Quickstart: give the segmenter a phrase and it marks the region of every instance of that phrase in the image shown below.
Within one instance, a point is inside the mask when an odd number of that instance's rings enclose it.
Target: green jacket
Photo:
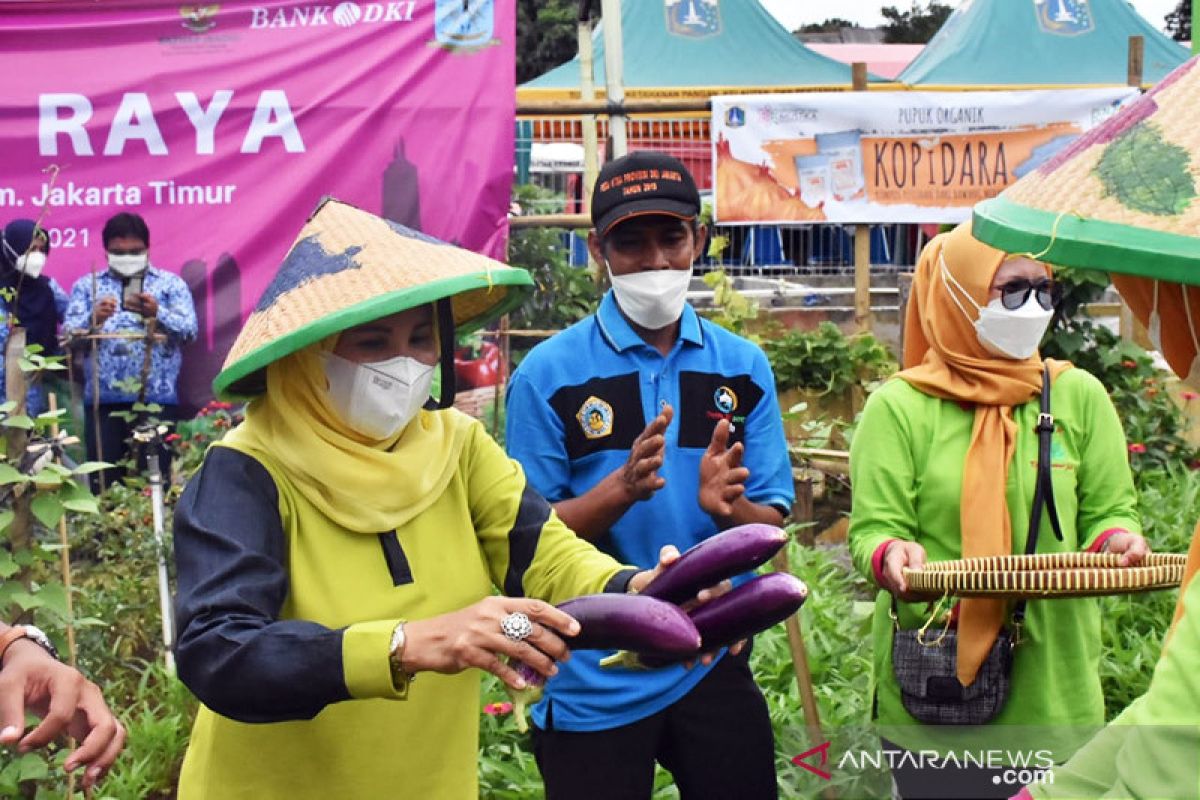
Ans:
[[[922,393],[901,379],[892,379],[869,398],[851,445],[853,500],[849,538],[856,569],[873,581],[872,555],[888,539],[903,539],[924,545],[929,562],[961,558],[960,506],[962,470],[973,427],[974,409]],[[1100,655],[1100,621],[1097,603],[1089,598],[1028,602],[1022,644],[1016,648],[1009,701],[992,725],[1021,725],[1023,730],[1013,741],[1023,747],[1035,742],[1061,762],[1103,722],[1104,707],[1097,667]],[[1065,541],[1058,542],[1044,513],[1038,541],[1038,552],[1082,551],[1109,528],[1140,529],[1124,434],[1115,411],[1100,381],[1081,369],[1069,369],[1054,380],[1050,407],[1056,423],[1051,455],[1054,495]],[[996,746],[998,730],[977,729],[972,736],[958,730],[952,735],[916,721],[903,707],[892,669],[890,594],[879,591],[873,623],[874,662],[878,724],[886,737],[909,749]],[[1036,472],[1039,399],[1035,397],[1012,412],[1019,431],[1006,489],[1014,553],[1024,553]],[[919,628],[929,615],[925,604],[898,604],[901,627]]]
[[[1177,798],[1184,800],[1200,797],[1200,668],[1200,580],[1192,580],[1184,596],[1185,612],[1157,664],[1149,689],[1063,766],[1055,769],[1051,777],[1031,789],[1033,796],[1047,800],[1111,798]]]

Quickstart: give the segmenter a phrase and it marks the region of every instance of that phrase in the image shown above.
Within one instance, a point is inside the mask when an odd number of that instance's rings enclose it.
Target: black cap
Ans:
[[[606,163],[598,175],[591,202],[591,216],[595,229],[602,235],[606,234],[615,224],[635,216],[663,214],[683,219],[696,218],[700,212],[700,196],[693,178],[682,162],[671,156],[653,151],[637,151],[623,157]]]

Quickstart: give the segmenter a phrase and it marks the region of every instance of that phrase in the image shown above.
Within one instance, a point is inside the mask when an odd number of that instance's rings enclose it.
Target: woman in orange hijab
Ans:
[[[1043,377],[1051,377],[1050,410],[1054,420],[1049,465],[1059,532],[1042,513],[1036,552],[1100,551],[1123,553],[1126,566],[1140,561],[1148,549],[1140,530],[1123,429],[1104,388],[1095,377],[1064,362],[1043,361],[1036,351],[1060,294],[1045,265],[1026,257],[1010,257],[973,239],[968,223],[930,241],[918,264],[905,322],[904,370],[870,396],[851,446],[853,497],[849,542],[857,568],[880,587],[873,628],[877,723],[887,751],[955,753],[958,758],[929,767],[928,760],[888,756],[901,797],[1008,797],[1014,788],[1003,783],[1004,768],[1020,764],[1023,752],[1035,767],[1061,763],[1105,718],[1099,675],[1099,608],[1093,599],[1029,601],[1017,636],[1012,605],[1000,600],[964,599],[943,619],[929,601],[911,594],[902,573],[930,561],[1025,553],[1038,464],[1038,424]],[[987,754],[998,749],[1010,754],[999,761]],[[919,637],[909,632],[929,625]],[[940,658],[940,673],[929,665]]]

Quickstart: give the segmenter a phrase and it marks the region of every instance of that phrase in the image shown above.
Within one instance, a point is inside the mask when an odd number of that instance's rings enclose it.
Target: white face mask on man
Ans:
[[[628,318],[645,329],[657,330],[676,322],[682,315],[692,274],[691,269],[656,269],[616,276],[606,263],[610,281],[618,305]]]
[[[132,255],[132,254],[123,255],[107,254],[107,261],[109,268],[114,272],[122,277],[128,278],[146,270],[148,263],[148,257],[146,253]]]
[[[976,308],[978,315],[974,325],[979,342],[988,352],[1000,357],[1016,360],[1024,360],[1034,355],[1053,316],[1053,309],[1045,310],[1038,301],[1036,291],[1030,291],[1026,300],[1018,309],[1011,310],[1004,307],[1000,297],[980,307],[950,272],[943,257],[939,256],[941,273],[951,298],[970,321],[970,315],[956,297],[950,283]]]
[[[400,431],[413,419],[429,397],[434,375],[434,367],[407,356],[399,356],[379,362],[359,364],[328,352],[325,363],[325,373],[329,383],[329,398],[334,409],[348,426],[364,436],[376,440],[388,439]]]
[[[34,251],[22,255],[16,259],[16,269],[31,278],[35,278],[39,277],[44,268],[47,258],[46,254],[42,252]]]

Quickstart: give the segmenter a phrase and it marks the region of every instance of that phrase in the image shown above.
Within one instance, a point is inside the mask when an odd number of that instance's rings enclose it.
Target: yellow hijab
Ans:
[[[935,237],[923,250],[915,274],[905,320],[903,361],[905,369],[897,375],[925,394],[975,406],[974,428],[964,463],[960,511],[963,558],[1011,554],[1011,524],[1005,498],[1008,471],[1015,448],[1017,427],[1012,418],[1012,408],[1040,394],[1043,362],[1038,354],[1021,361],[996,357],[981,346],[973,324],[977,315],[958,289],[943,279],[941,263],[979,306],[986,305],[992,279],[1007,255],[972,238],[970,223],[963,223],[952,231]],[[1007,606],[1003,600],[965,598],[960,604],[957,676],[964,686],[972,684],[1006,618]],[[1052,379],[1071,366],[1068,362],[1049,362]],[[973,316],[968,320],[959,304]]]
[[[452,478],[469,430],[469,418],[452,410],[432,412],[423,410],[398,434],[389,440],[371,441],[349,428],[329,403],[322,355],[332,349],[338,337],[333,336],[278,360],[267,366],[267,391],[247,405],[245,421],[227,435],[226,440],[251,453],[259,453],[283,468],[299,492],[332,520],[351,531],[376,534],[398,528],[428,508],[439,497]]]

